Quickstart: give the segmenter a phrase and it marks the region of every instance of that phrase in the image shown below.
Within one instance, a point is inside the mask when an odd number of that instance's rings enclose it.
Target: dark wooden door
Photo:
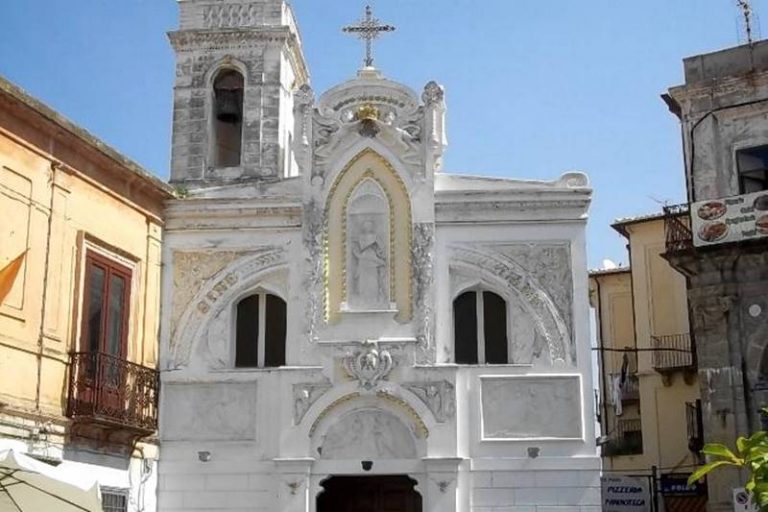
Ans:
[[[96,252],[88,251],[86,255],[82,324],[81,351],[90,354],[82,368],[80,378],[82,398],[92,404],[98,412],[110,414],[120,414],[125,410],[126,369],[128,321],[130,305],[131,270],[124,266]]]
[[[377,476],[345,477],[341,476],[331,478],[323,483],[324,491],[317,498],[317,512],[421,512],[421,497],[414,489],[416,482],[406,476]]]

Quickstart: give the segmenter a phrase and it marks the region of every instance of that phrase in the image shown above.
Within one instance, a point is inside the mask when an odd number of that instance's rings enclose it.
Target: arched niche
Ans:
[[[411,290],[411,249],[412,223],[410,198],[403,180],[388,161],[371,149],[365,149],[351,159],[337,176],[328,194],[325,211],[325,235],[324,260],[326,320],[330,323],[338,322],[343,309],[352,309],[350,284],[354,278],[351,259],[353,243],[358,242],[362,231],[364,237],[378,236],[387,249],[386,274],[386,294],[389,298],[389,305],[385,306],[383,301],[368,310],[397,310],[395,319],[403,324],[412,318]],[[367,215],[371,218],[380,217],[382,213],[389,216],[386,222],[363,228]],[[351,219],[355,219],[354,225],[350,225]]]
[[[360,460],[368,458],[381,459],[411,459],[424,457],[426,453],[426,442],[430,432],[421,414],[406,400],[396,395],[380,392],[376,394],[362,394],[358,392],[351,392],[343,395],[327,404],[308,426],[311,456],[323,459],[341,459]]]
[[[342,309],[351,310],[391,310],[391,279],[394,275],[394,259],[391,253],[391,238],[389,201],[382,187],[372,178],[364,178],[355,188],[350,196],[346,210],[347,248],[346,260],[348,269],[346,273],[347,285],[346,302],[342,304]]]
[[[407,426],[394,414],[381,408],[367,407],[350,411],[342,415],[328,427],[317,449],[318,456],[322,459],[370,460],[391,459],[414,459],[418,457],[415,439]]]

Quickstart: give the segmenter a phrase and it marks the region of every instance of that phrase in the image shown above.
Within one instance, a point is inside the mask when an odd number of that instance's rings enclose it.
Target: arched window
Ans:
[[[218,73],[213,83],[213,112],[214,116],[213,123],[213,160],[215,168],[234,167],[239,166],[241,162],[244,92],[244,79],[240,73],[231,69],[225,69]]]
[[[507,321],[507,311],[505,299],[494,293],[489,291],[467,291],[457,296],[453,303],[455,352],[455,362],[461,364],[508,364]]]
[[[286,304],[284,300],[272,294],[266,293],[258,293],[244,298],[237,304],[236,326],[235,367],[276,367],[285,365],[286,316]]]

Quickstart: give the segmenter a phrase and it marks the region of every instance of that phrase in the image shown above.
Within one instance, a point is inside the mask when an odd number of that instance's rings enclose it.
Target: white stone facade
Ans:
[[[584,232],[591,191],[585,175],[569,172],[551,183],[442,174],[441,161],[446,144],[443,88],[430,81],[421,95],[366,68],[355,77],[316,98],[307,84],[294,81],[286,157],[296,168],[291,173],[259,166],[194,175],[174,152],[174,180],[188,195],[169,204],[165,236],[162,335],[161,449],[159,511],[204,510],[314,511],[323,482],[335,475],[407,475],[414,480],[425,511],[599,510],[599,464],[594,441]],[[507,320],[504,331],[506,364],[456,364],[453,301],[467,290],[492,292],[503,299]],[[287,303],[285,366],[245,368],[235,366],[238,302],[253,293],[270,293]],[[210,37],[223,27],[194,14],[209,4],[238,11],[235,31],[259,30],[257,13],[283,5],[278,1],[216,3],[184,0],[182,31],[202,30]],[[276,65],[292,44],[290,40],[274,53],[244,52],[239,58],[268,59],[245,67]],[[205,45],[178,57],[214,63]],[[186,132],[173,139],[205,140],[207,134]],[[221,43],[221,58],[243,49]],[[250,132],[243,130],[243,147],[248,148]],[[246,86],[245,105],[253,101]]]

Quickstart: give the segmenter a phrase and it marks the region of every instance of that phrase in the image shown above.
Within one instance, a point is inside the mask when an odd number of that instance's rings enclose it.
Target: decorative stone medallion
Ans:
[[[387,349],[379,349],[378,344],[374,341],[369,340],[362,343],[360,348],[343,359],[343,366],[349,375],[359,380],[360,386],[367,390],[373,389],[379,381],[385,379],[393,367],[393,359],[390,353]]]

